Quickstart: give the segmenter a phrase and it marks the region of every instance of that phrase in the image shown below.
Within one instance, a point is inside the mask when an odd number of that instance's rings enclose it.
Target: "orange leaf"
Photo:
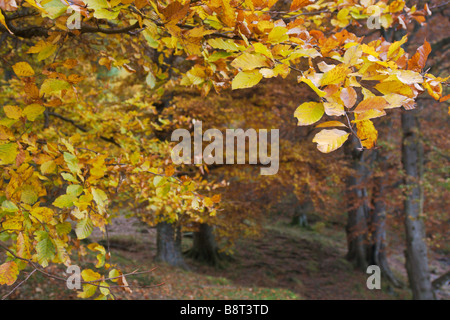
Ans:
[[[414,55],[408,62],[408,68],[409,70],[420,71],[425,67],[428,56],[431,52],[431,47],[429,43],[425,40],[424,44],[418,48],[416,53]]]
[[[13,284],[17,279],[19,272],[17,264],[14,261],[10,261],[0,265],[0,285],[4,285],[5,284],[9,286]]]
[[[355,113],[359,113],[367,111],[373,109],[379,110],[383,110],[388,104],[386,100],[384,98],[377,96],[373,97],[371,97],[364,100],[360,103],[358,105],[355,109],[354,111]]]

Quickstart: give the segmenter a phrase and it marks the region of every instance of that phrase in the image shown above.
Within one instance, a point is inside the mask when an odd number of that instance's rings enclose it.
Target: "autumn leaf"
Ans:
[[[304,103],[298,107],[294,113],[294,118],[295,116],[298,120],[298,125],[300,126],[304,126],[312,124],[320,120],[322,117],[325,111],[324,110],[324,106],[322,103],[314,102],[306,102],[308,103]]]
[[[419,72],[425,67],[426,63],[428,57],[431,52],[431,45],[425,40],[423,45],[418,48],[416,53],[414,54],[412,58],[408,60],[408,69],[411,70]]]
[[[34,75],[35,73],[31,66],[26,62],[18,62],[20,63],[16,63],[13,67],[13,69],[15,73],[18,77],[30,77]]]
[[[354,110],[355,113],[358,113],[365,112],[372,109],[379,110],[383,110],[388,104],[386,100],[382,97],[376,96],[365,99],[360,103],[357,106]]]
[[[326,121],[328,122],[324,122],[315,126],[317,128],[335,127],[346,127],[348,126],[339,121]]]
[[[17,149],[17,143],[7,143],[5,144],[0,144],[0,164],[9,164],[14,163],[15,160],[18,152]]]
[[[44,113],[45,109],[46,108],[38,104],[33,104],[26,107],[25,107],[23,111],[23,115],[26,116],[29,121],[35,121],[37,117]]]
[[[91,219],[88,217],[84,219],[79,221],[76,226],[75,231],[78,239],[82,240],[83,239],[87,239],[85,238],[89,237],[93,230],[93,225]]]
[[[15,106],[7,105],[3,107],[3,109],[7,117],[13,119],[18,119],[23,116],[23,112],[21,108],[17,106]]]
[[[293,0],[290,7],[290,11],[295,11],[304,7],[308,5],[313,1],[309,0]]]
[[[313,142],[317,143],[317,149],[323,153],[329,153],[341,147],[345,142],[350,134],[342,130],[336,129],[325,129],[314,135]]]
[[[0,23],[7,29],[9,33],[13,34],[11,30],[8,27],[6,23],[5,17],[2,12],[1,10],[0,13]]]
[[[370,149],[374,147],[377,140],[378,134],[378,133],[373,124],[371,120],[361,120],[363,121],[356,121],[357,134],[361,141],[362,146],[368,149]],[[358,120],[358,117],[355,113],[356,119],[357,120]]]
[[[341,90],[340,97],[345,106],[345,107],[349,109],[353,107],[356,102],[357,98],[357,95],[355,90],[351,87],[346,87]]]
[[[257,70],[253,70],[251,71],[242,71],[238,73],[235,77],[232,82],[232,89],[234,90],[238,89],[249,88],[254,86],[260,82],[260,81],[263,77],[261,73]]]
[[[49,234],[45,231],[36,231],[35,235],[36,235],[37,246],[36,247],[37,256],[39,264],[40,264],[45,268],[52,259],[54,258],[55,254],[55,247]]]
[[[350,73],[349,67],[343,64],[340,64],[335,67],[329,71],[327,72],[322,76],[320,84],[323,86],[333,84],[338,84],[344,81],[347,76],[348,73]]]
[[[238,69],[245,70],[252,70],[258,68],[264,67],[268,67],[270,66],[267,61],[267,59],[264,55],[260,54],[252,54],[245,52],[239,56],[234,60],[232,61],[231,65],[236,68]]]
[[[17,264],[13,261],[8,261],[10,262],[5,262],[4,264],[0,265],[0,285],[6,285],[11,286],[17,279],[19,272]]]

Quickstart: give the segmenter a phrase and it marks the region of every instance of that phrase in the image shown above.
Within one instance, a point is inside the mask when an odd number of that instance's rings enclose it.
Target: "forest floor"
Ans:
[[[382,279],[382,290],[369,290],[366,286],[367,275],[354,269],[344,258],[346,249],[345,233],[331,227],[326,227],[316,231],[290,226],[287,221],[280,221],[263,229],[261,237],[254,239],[242,239],[237,242],[232,260],[224,262],[220,268],[211,267],[187,259],[188,271],[153,262],[156,251],[156,231],[136,220],[119,218],[110,228],[111,263],[116,264],[125,272],[150,270],[156,267],[153,272],[127,277],[128,282],[133,288],[133,293],[117,292],[116,299],[283,299],[411,299],[410,290],[394,288]],[[64,283],[46,277],[36,272],[32,277],[11,295],[8,299],[76,299],[76,293],[67,289]],[[390,253],[389,258],[394,273],[405,283],[406,276],[402,251]],[[434,257],[431,263],[433,279],[449,268],[449,259],[433,253]],[[45,271],[67,277],[62,268],[52,266]],[[450,299],[450,289],[448,285],[438,293],[441,299]],[[183,248],[188,250],[192,239],[183,238]],[[0,298],[8,292],[8,288],[0,287]],[[152,287],[163,282],[162,286]]]

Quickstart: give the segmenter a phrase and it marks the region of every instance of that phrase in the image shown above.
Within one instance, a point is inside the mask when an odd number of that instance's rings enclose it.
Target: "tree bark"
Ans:
[[[308,214],[312,213],[314,210],[314,205],[308,194],[308,198],[302,204],[296,197],[295,200],[294,209],[294,213],[292,218],[291,225],[295,226],[299,226],[304,228],[308,228],[309,227],[308,218]]]
[[[363,186],[363,182],[368,172],[368,168],[364,158],[364,153],[353,146],[356,144],[353,137],[353,143],[349,143],[346,147],[346,153],[351,156],[352,162],[351,166],[355,173],[347,178],[346,194],[347,200],[348,216],[346,228],[348,251],[346,258],[353,263],[355,267],[365,272],[368,266],[367,247],[367,227],[368,207],[366,202],[367,192],[366,188]]]
[[[200,224],[198,231],[194,232],[193,239],[193,247],[185,253],[186,256],[195,260],[206,263],[213,266],[219,266],[221,261],[225,258],[225,254],[220,252],[213,232],[213,227],[207,224],[202,223],[204,224]]]
[[[157,226],[157,253],[155,259],[157,261],[164,262],[172,266],[179,267],[186,269],[188,268],[183,258],[181,250],[181,233],[179,228],[175,228],[174,225],[167,222],[160,222]]]
[[[386,196],[385,189],[385,174],[374,177],[374,187],[369,225],[372,237],[369,250],[369,264],[379,266],[384,276],[396,287],[402,287],[403,283],[395,277],[390,268],[388,263],[386,251],[386,231],[385,227],[386,213],[386,204],[384,200]],[[379,151],[373,151],[376,158],[376,161],[383,173],[386,168],[385,164],[387,159],[383,156],[381,156]]]
[[[427,248],[425,241],[425,227],[421,217],[423,205],[423,192],[420,184],[422,175],[423,157],[423,150],[419,135],[419,125],[417,117],[417,109],[402,113],[402,129],[403,133],[402,154],[402,163],[405,174],[404,183],[406,187],[406,197],[404,201],[405,218],[406,248],[406,267],[410,284],[413,294],[413,299],[428,300],[435,299],[434,293],[432,287],[428,265]]]

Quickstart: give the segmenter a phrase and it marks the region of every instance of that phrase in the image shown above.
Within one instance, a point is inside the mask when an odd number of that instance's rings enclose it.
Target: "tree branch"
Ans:
[[[52,116],[57,118],[61,120],[69,123],[75,127],[76,128],[85,133],[89,131],[89,130],[84,127],[83,126],[76,123],[75,121],[57,113],[53,112],[48,112],[48,116]],[[113,144],[121,148],[121,145],[112,138],[104,137],[105,136],[100,136],[101,139],[105,141]]]

